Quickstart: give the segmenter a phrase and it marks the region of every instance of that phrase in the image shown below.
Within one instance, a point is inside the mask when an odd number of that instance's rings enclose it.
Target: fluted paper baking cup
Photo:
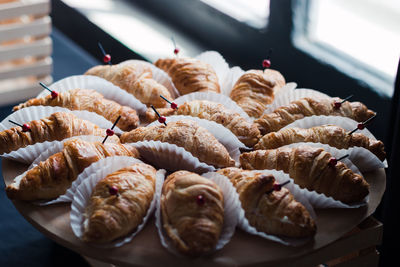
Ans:
[[[316,219],[316,215],[312,206],[308,199],[308,190],[302,189],[296,184],[292,181],[294,180],[289,177],[289,175],[281,171],[273,170],[255,170],[251,172],[266,174],[264,175],[273,175],[275,179],[276,183],[283,183],[289,180],[291,182],[283,186],[291,192],[294,197],[296,201],[300,202],[308,211],[313,219]],[[239,227],[243,230],[251,234],[259,236],[263,238],[289,246],[297,246],[302,245],[309,241],[312,238],[292,238],[273,235],[258,231],[255,227],[251,226],[248,220],[245,216],[245,212],[240,203],[238,213],[239,217],[238,222]],[[236,189],[234,193],[239,199]],[[225,177],[227,181],[230,178]]]
[[[350,155],[346,159],[350,160],[357,168],[359,171],[364,172],[372,171],[381,168],[386,168],[385,164],[374,154],[368,150],[362,147],[351,147],[347,149],[340,149],[330,146],[327,144],[307,142],[302,142],[286,145],[288,147],[294,147],[295,145],[302,146],[300,145],[323,148],[326,151],[338,158],[345,155]]]
[[[141,156],[141,159],[155,167],[165,169],[169,171],[186,170],[198,173],[202,173],[216,170],[213,166],[207,164],[199,161],[199,159],[195,157],[189,152],[183,148],[173,144],[157,141],[139,141],[141,142],[128,143],[136,148],[137,148]]]
[[[87,205],[88,205],[93,191],[98,182],[103,179],[108,175],[118,170],[132,165],[137,162],[127,160],[121,161],[117,158],[108,158],[108,159],[100,170],[87,177],[77,188],[71,205],[70,224],[73,231],[76,236],[81,239],[83,235],[84,225],[88,223],[85,214]],[[156,176],[155,192],[149,208],[142,222],[133,232],[126,236],[119,238],[112,242],[105,244],[99,244],[89,243],[94,246],[105,248],[112,248],[119,247],[127,243],[131,242],[134,237],[143,229],[154,210],[156,203],[157,192],[163,183],[165,175],[165,170],[158,170]]]
[[[241,153],[239,149],[242,148],[247,148],[230,130],[226,128],[222,125],[212,121],[201,119],[197,117],[179,115],[167,116],[166,123],[184,120],[191,120],[196,122],[200,126],[204,128],[210,132],[227,150],[230,155],[238,164],[240,155]],[[157,120],[148,125],[148,127],[161,124]]]
[[[238,79],[246,72],[237,66],[233,66],[235,67],[230,68],[227,74],[222,82],[221,93],[229,97],[232,90]]]
[[[41,143],[45,145],[45,149],[41,149],[42,151],[37,157],[32,159],[32,161],[27,161],[28,163],[32,162],[28,169],[30,169],[34,167],[40,163],[41,161],[45,161],[47,159],[51,156],[63,150],[65,142],[72,139],[76,139],[78,138],[88,142],[102,142],[104,138],[105,137],[96,136],[87,135],[83,136],[77,136],[65,139],[61,141],[56,141],[45,143]]]
[[[209,64],[214,70],[218,78],[219,86],[220,84],[220,89],[224,88],[224,84],[222,83],[226,82],[226,78],[228,74],[230,69],[228,64],[221,54],[219,52],[215,51],[206,51],[194,57],[202,62]]]
[[[112,127],[113,123],[109,121],[102,116],[96,113],[83,110],[70,110],[66,108],[61,107],[45,106],[31,106],[16,111],[12,113],[3,120],[0,124],[0,132],[17,126],[12,123],[8,121],[11,120],[16,122],[22,124],[35,120],[40,120],[40,119],[48,117],[54,113],[59,112],[73,113],[77,117],[91,122],[103,129],[107,129]],[[114,131],[117,133],[123,133],[118,127],[114,127]]]
[[[185,102],[189,102],[195,100],[207,100],[212,102],[216,102],[221,104],[228,109],[233,111],[239,114],[244,118],[250,122],[252,122],[252,121],[246,112],[229,97],[225,95],[213,92],[193,92],[195,93],[191,93],[181,96],[174,100],[174,101],[178,106],[184,104]]]
[[[91,89],[96,91],[103,95],[107,99],[112,100],[122,105],[130,107],[138,111],[139,113],[143,114],[147,111],[147,106],[141,102],[131,94],[117,86],[106,80],[102,78],[96,76],[88,75],[76,75],[67,77],[56,82],[49,86],[50,89],[59,92],[59,93],[74,89]],[[46,97],[49,93],[47,90],[43,90],[36,98]]]
[[[223,226],[220,237],[218,241],[214,250],[209,253],[209,254],[221,249],[229,242],[233,235],[238,222],[238,212],[240,205],[237,193],[236,192],[232,185],[226,177],[218,174],[218,173],[211,172],[202,175],[202,176],[211,180],[217,184],[220,188],[223,194],[224,200],[224,221]],[[176,255],[181,255],[174,246],[172,242],[166,234],[163,228],[162,224],[162,220],[160,206],[161,194],[162,192],[161,189],[157,192],[156,213],[155,211],[156,226],[157,230],[161,243],[167,250]]]
[[[293,82],[288,82],[281,88],[277,91],[275,92],[274,97],[275,98],[280,96],[278,95],[287,94],[288,94],[294,91],[297,87],[297,83]]]
[[[290,104],[292,102],[300,99],[305,97],[316,98],[329,98],[331,97],[327,95],[318,91],[311,89],[307,89],[299,88],[301,89],[289,90],[284,90],[286,91],[276,95],[273,102],[267,106],[266,111],[265,109],[264,114],[267,114],[272,112],[276,109],[282,106],[286,106]]]
[[[356,128],[359,122],[347,117],[337,116],[326,116],[322,115],[318,116],[314,115],[297,120],[286,126],[281,129],[297,127],[306,129],[311,128],[316,126],[327,125],[327,124],[339,126],[346,130],[346,131],[350,131]],[[375,136],[366,128],[362,130],[357,130],[356,133],[360,133],[366,136],[371,139],[376,140]]]
[[[103,169],[109,166],[107,171],[111,173],[125,167],[118,167],[121,166],[126,165],[125,168],[136,163],[144,163],[140,160],[132,157],[124,156],[114,156],[112,157],[108,157],[100,160],[91,164],[91,165],[84,169],[84,171],[78,175],[77,179],[71,184],[70,188],[67,189],[66,193],[53,200],[39,203],[41,205],[47,205],[64,202],[72,202],[78,186],[85,180],[94,175],[98,172],[104,172]],[[113,163],[117,163],[114,166]]]
[[[142,64],[151,68],[152,72],[152,78],[160,84],[167,88],[173,98],[175,98],[179,96],[180,95],[174,84],[169,76],[166,72],[152,64],[146,61],[140,60],[127,60],[120,63],[120,65],[123,65],[133,63],[137,64],[138,63]]]

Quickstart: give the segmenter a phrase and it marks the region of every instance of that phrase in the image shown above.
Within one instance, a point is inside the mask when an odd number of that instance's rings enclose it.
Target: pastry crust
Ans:
[[[283,147],[277,149],[265,150],[259,150],[247,153],[243,153],[240,157],[240,162],[243,169],[274,169],[281,170],[288,174],[300,187],[330,196],[347,204],[357,202],[361,202],[369,193],[369,185],[362,176],[352,172],[345,164],[339,161],[335,166],[330,166],[329,161],[332,157],[332,155],[320,148],[316,148],[307,146],[293,148]]]
[[[106,130],[99,127],[89,121],[84,120],[77,117],[73,113],[57,112],[47,117],[42,119],[29,122],[30,130],[25,132],[23,131],[22,127],[19,126],[0,132],[0,154],[10,152],[37,143],[48,141],[62,140],[71,137],[85,135],[106,136]],[[109,142],[119,142],[119,138],[116,136],[109,136]]]
[[[235,84],[229,96],[251,117],[258,118],[262,115],[268,104],[272,102],[274,98],[274,94],[282,87],[286,84],[284,77],[276,70],[267,69],[265,70],[249,70],[241,76]]]
[[[208,64],[193,58],[168,58],[164,59],[160,59],[155,62],[156,66],[161,69],[168,73],[180,94],[183,95],[194,92],[201,92],[210,91],[220,93],[220,87],[218,82],[218,78],[212,66]]]
[[[155,193],[156,171],[152,166],[142,163],[137,163],[133,165],[110,174],[98,182],[94,189],[84,213],[85,219],[82,239],[86,242],[104,243],[109,242],[133,232],[142,222],[147,213]],[[116,187],[118,195],[111,195],[109,188]]]
[[[199,126],[196,122],[189,120],[180,120],[182,121],[168,122],[167,126],[162,124],[148,127],[140,127],[132,131],[122,134],[120,139],[122,143],[131,143],[140,141],[151,140],[165,142],[176,145],[183,148],[201,161],[217,167],[227,167],[235,165],[235,161],[230,156],[225,147],[209,132],[204,128]]]
[[[128,131],[137,127],[139,123],[139,119],[135,110],[127,106],[122,106],[115,102],[104,98],[101,94],[93,90],[83,89],[74,89],[65,92],[59,93],[57,97],[53,99],[50,94],[43,98],[33,98],[24,103],[14,107],[13,110],[14,111],[31,106],[58,106],[67,108],[71,110],[85,110],[94,112],[104,117],[111,122],[115,122],[118,116],[122,116],[117,125],[122,131]]]
[[[221,189],[213,182],[194,173],[186,171],[177,171],[168,176],[163,186],[160,204],[163,228],[168,236],[172,241],[175,247],[181,252],[188,255],[195,256],[212,251],[215,247],[220,237],[223,225],[224,213],[224,199]],[[203,203],[198,202],[198,196],[202,196]]]
[[[232,167],[218,170],[217,172],[228,177],[238,192],[240,201],[245,212],[245,216],[248,220],[250,224],[258,230],[270,234],[291,237],[306,237],[313,236],[316,232],[316,226],[314,221],[307,210],[301,203],[296,201],[288,189],[282,187],[280,191],[272,191],[275,180],[274,175],[265,175],[258,171],[250,171]]]
[[[10,199],[14,199],[30,201],[37,200],[49,200],[57,197],[65,193],[72,183],[84,169],[93,163],[101,159],[111,156],[124,156],[139,157],[139,152],[133,147],[129,145],[125,145],[114,143],[87,142],[80,139],[73,139],[65,142],[63,150],[51,156],[46,160],[41,162],[25,174],[20,181],[15,181],[6,188],[7,195]]]
[[[262,115],[260,118],[255,120],[262,134],[277,131],[296,120],[302,119],[302,118],[315,115],[326,115],[347,117],[357,121],[362,122],[375,115],[375,112],[371,111],[363,104],[359,102],[349,102],[347,101],[341,104],[340,108],[335,108],[335,103],[343,101],[339,98],[312,98],[306,97],[301,99],[293,101],[289,105],[280,107],[275,110],[271,113]]]
[[[107,65],[102,65],[96,66],[88,70],[84,75],[91,75],[103,78],[113,83],[136,97],[140,101],[148,106],[152,105],[158,108],[165,107],[168,103],[159,97],[162,95],[169,100],[173,100],[167,88],[160,84],[152,78],[152,71],[150,67],[139,63],[132,63],[130,64],[121,64],[109,66]]]
[[[293,143],[306,142],[310,142],[326,144],[341,149],[347,149],[351,147],[362,147],[368,149],[382,161],[386,158],[386,154],[384,150],[384,144],[380,141],[371,139],[360,133],[348,134],[345,129],[334,125],[321,125],[323,126],[318,126],[307,129],[297,128],[292,128],[282,129],[277,132],[274,132],[264,135],[254,147],[256,149],[273,149]]]
[[[186,102],[178,107],[178,109],[166,108],[157,110],[161,116],[180,115],[192,116],[212,121],[221,124],[232,132],[242,142],[247,146],[252,147],[260,139],[260,133],[256,125],[249,122],[239,114],[227,108],[223,105],[215,102],[204,100],[193,100],[195,101]],[[153,121],[158,118],[154,111],[151,108],[146,113],[146,117],[148,121]]]

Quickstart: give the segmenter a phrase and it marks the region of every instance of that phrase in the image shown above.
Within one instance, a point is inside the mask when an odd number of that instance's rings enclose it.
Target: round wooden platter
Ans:
[[[119,248],[106,249],[93,247],[82,242],[74,235],[70,226],[70,204],[66,203],[47,206],[38,206],[27,202],[13,201],[16,208],[30,223],[45,235],[56,242],[85,256],[102,261],[123,266],[206,266],[247,266],[251,265],[274,266],[280,263],[289,262],[297,258],[310,256],[322,248],[334,242],[347,233],[375,211],[382,198],[386,184],[386,177],[384,169],[374,171],[363,174],[371,187],[368,205],[355,209],[332,209],[316,210],[317,218],[316,222],[318,228],[317,233],[313,240],[300,247],[289,247],[255,236],[246,233],[238,229],[229,243],[221,250],[209,256],[201,257],[195,259],[177,256],[170,253],[161,245],[155,226],[154,219],[150,220],[144,229],[129,243]],[[15,177],[27,169],[26,165],[10,160],[2,159],[3,175],[6,185],[10,184]]]

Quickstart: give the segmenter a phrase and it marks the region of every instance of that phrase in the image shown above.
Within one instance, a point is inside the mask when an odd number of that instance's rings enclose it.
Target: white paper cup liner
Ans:
[[[289,82],[287,83],[275,93],[274,98],[274,99],[278,97],[283,94],[288,94],[292,92],[294,92],[297,87],[297,83],[293,82]]]
[[[104,138],[105,137],[96,136],[92,136],[87,135],[83,136],[77,136],[65,139],[61,141],[55,141],[46,143],[48,144],[43,143],[41,144],[45,144],[45,149],[35,158],[31,161],[28,163],[32,162],[28,169],[30,169],[34,167],[40,163],[42,161],[44,161],[54,154],[59,152],[63,150],[64,146],[64,143],[69,140],[78,138],[88,142],[102,142]]]
[[[173,98],[175,98],[179,96],[180,95],[174,84],[168,74],[161,69],[150,63],[146,61],[140,60],[127,60],[120,63],[120,65],[122,65],[134,63],[138,63],[143,64],[150,67],[152,71],[152,79],[153,79],[160,84],[167,88]]]
[[[107,129],[112,127],[113,123],[109,121],[102,116],[96,113],[83,110],[70,110],[66,108],[61,107],[45,106],[31,106],[16,111],[11,114],[4,119],[0,124],[0,132],[17,126],[12,123],[8,120],[12,120],[18,123],[23,124],[35,120],[39,120],[43,118],[48,117],[54,113],[59,112],[65,112],[74,114],[77,117],[91,122],[103,129]],[[117,126],[113,129],[117,133],[123,133]]]
[[[235,67],[230,68],[228,73],[225,77],[225,78],[222,82],[221,93],[229,97],[232,90],[238,79],[246,72],[237,66],[233,66]]]
[[[308,190],[302,189],[296,184],[294,183],[293,179],[289,177],[289,175],[281,171],[273,170],[255,170],[252,172],[258,173],[262,173],[268,175],[274,175],[276,183],[283,183],[290,180],[290,183],[283,186],[288,189],[292,193],[294,197],[298,202],[302,203],[304,207],[308,210],[312,218],[316,220],[316,215],[312,206],[308,199]],[[245,216],[245,212],[240,203],[239,210],[239,217],[238,224],[241,229],[251,234],[259,236],[263,238],[289,246],[297,246],[302,245],[309,241],[312,238],[294,238],[284,237],[268,234],[258,231],[255,227],[251,226],[249,222]],[[236,189],[234,193],[239,199]],[[226,177],[227,181],[230,179]]]
[[[238,221],[238,212],[240,208],[240,204],[238,196],[235,189],[228,179],[224,176],[214,172],[210,172],[202,175],[202,176],[211,180],[217,184],[220,188],[223,193],[224,199],[224,221],[222,231],[219,239],[214,250],[209,253],[222,249],[231,239],[234,234]],[[155,211],[156,226],[161,243],[167,250],[176,255],[181,255],[175,248],[173,244],[169,238],[165,233],[162,226],[162,222],[160,206],[161,192],[161,188],[157,193],[156,212]]]
[[[229,130],[222,125],[217,123],[216,122],[198,118],[198,117],[187,116],[177,115],[168,116],[166,122],[168,125],[168,122],[173,122],[183,120],[191,120],[196,122],[200,126],[204,128],[210,132],[227,150],[230,155],[236,162],[238,164],[241,152],[240,152],[239,148],[243,148],[247,147]],[[155,121],[148,125],[148,127],[155,125],[159,125],[161,122]]]
[[[77,179],[72,183],[70,188],[67,189],[66,193],[53,200],[44,202],[40,202],[37,204],[43,205],[47,205],[64,202],[72,202],[78,186],[85,180],[94,175],[98,172],[104,172],[103,168],[106,166],[109,166],[109,174],[122,168],[117,167],[125,164],[127,167],[136,163],[144,163],[140,160],[132,157],[124,156],[116,156],[112,157],[108,157],[100,160],[91,164],[91,165],[84,169],[84,171],[78,175]],[[116,162],[119,164],[111,165],[110,167],[109,165]]]
[[[210,65],[214,70],[218,78],[219,86],[220,84],[220,89],[224,88],[224,82],[228,82],[225,80],[228,75],[230,69],[228,64],[221,54],[216,51],[206,51],[195,57],[195,58],[201,61]]]
[[[239,114],[244,118],[250,122],[252,122],[252,121],[246,112],[244,112],[242,108],[235,103],[231,98],[225,95],[216,93],[214,92],[195,92],[193,93],[192,93],[181,96],[174,100],[174,101],[178,106],[184,104],[185,102],[189,102],[195,100],[207,100],[212,102],[216,102],[221,104],[228,109],[233,111]]]
[[[184,148],[176,146],[177,145],[158,141],[154,141],[142,141],[134,143],[128,143],[138,149],[142,159],[146,162],[158,168],[169,170],[169,171],[186,170],[198,173],[202,173],[216,170],[213,166],[207,164],[199,161],[199,159],[195,157],[189,152],[184,149]]]
[[[82,182],[77,188],[71,206],[70,220],[72,229],[74,233],[78,238],[82,238],[83,234],[83,228],[86,221],[85,214],[85,210],[90,200],[91,195],[97,183],[108,175],[120,169],[133,165],[137,161],[130,161],[126,160],[122,161],[116,157],[107,158],[107,162],[103,162],[104,164],[102,168],[98,171],[93,173],[84,180]],[[155,190],[154,196],[149,208],[141,224],[137,227],[135,231],[128,235],[106,244],[89,244],[97,247],[108,248],[112,248],[119,247],[129,242],[143,229],[155,208],[157,195],[156,193],[163,184],[165,175],[165,170],[157,170]]]
[[[67,77],[56,82],[49,86],[50,89],[56,91],[60,93],[73,89],[91,89],[96,91],[103,95],[107,99],[112,100],[122,105],[131,107],[139,112],[139,113],[143,114],[147,111],[147,106],[141,102],[132,95],[127,92],[119,87],[104,79],[96,76],[86,75],[76,75],[74,76]],[[45,97],[50,93],[46,90],[44,90],[36,97],[38,98]]]
[[[267,114],[272,112],[276,109],[282,106],[286,106],[288,105],[293,101],[298,100],[305,97],[316,98],[329,98],[331,97],[327,95],[318,91],[311,89],[306,89],[300,88],[302,89],[289,90],[285,90],[285,92],[280,93],[275,96],[274,100],[271,104],[267,106],[266,111],[265,109],[264,114]]]

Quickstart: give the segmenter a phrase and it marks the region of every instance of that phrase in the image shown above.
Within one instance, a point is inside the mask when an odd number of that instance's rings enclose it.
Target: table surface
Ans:
[[[160,244],[153,218],[149,221],[145,228],[129,243],[119,248],[103,249],[92,247],[80,241],[73,233],[69,223],[70,204],[66,203],[47,206],[38,206],[27,202],[13,201],[16,208],[31,224],[48,237],[62,245],[84,255],[100,260],[120,265],[159,266],[157,265],[181,266],[190,264],[192,266],[211,266],[232,265],[241,266],[254,264],[273,265],[280,261],[287,260],[306,255],[332,243],[354,228],[362,221],[373,213],[380,202],[385,191],[386,179],[385,171],[381,169],[363,174],[370,184],[371,190],[368,205],[357,209],[330,209],[316,210],[317,218],[316,222],[318,229],[314,240],[300,247],[289,247],[237,230],[231,241],[221,250],[209,256],[193,259],[172,255]],[[3,176],[6,184],[12,183],[13,178],[25,171],[28,166],[14,161],[3,159]]]

